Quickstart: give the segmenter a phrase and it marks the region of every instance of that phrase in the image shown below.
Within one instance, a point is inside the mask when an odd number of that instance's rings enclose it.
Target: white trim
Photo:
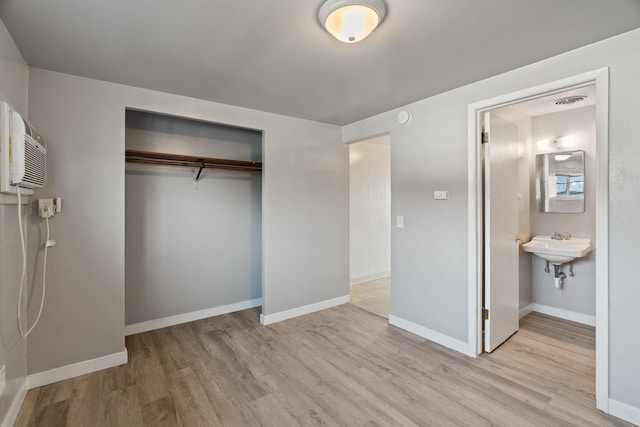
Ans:
[[[474,103],[468,106],[468,222],[469,237],[468,254],[468,351],[478,355],[482,350],[482,323],[480,317],[480,310],[482,302],[481,278],[482,270],[482,235],[480,203],[481,186],[480,171],[480,143],[479,114],[484,111],[529,100],[555,92],[559,92],[572,88],[595,84],[597,96],[596,109],[596,150],[597,154],[596,181],[596,274],[596,405],[599,410],[608,413],[609,397],[609,296],[608,268],[609,270],[608,199],[609,166],[608,151],[608,117],[609,71],[608,66],[578,75]]]
[[[533,310],[533,304],[529,304],[529,305],[522,307],[519,310],[519,319],[521,319],[535,310]]]
[[[358,277],[350,279],[350,285],[353,285],[365,282],[379,279],[388,277],[392,274],[391,273],[390,271],[385,271],[381,272]]]
[[[592,326],[596,326],[596,316],[584,314],[567,310],[535,303],[533,303],[520,308],[519,313],[519,318],[521,319],[532,312],[536,312],[560,318],[567,320]]]
[[[596,267],[596,388],[596,407],[605,413],[609,413],[609,269],[609,197],[608,193],[609,181],[609,125],[608,121],[609,107],[609,68],[599,69],[596,75],[596,179]]]
[[[443,334],[412,322],[393,315],[389,315],[389,324],[412,333],[421,337],[466,355],[469,355],[475,357],[475,352],[471,354],[468,353],[469,347],[467,343]]]
[[[532,306],[533,311],[571,321],[591,326],[596,326],[596,316],[584,314],[567,310],[549,306],[533,303]]]
[[[216,316],[256,307],[262,305],[262,297],[257,299],[249,300],[211,308],[181,314],[128,325],[125,326],[125,336],[136,334],[162,328]]]
[[[288,310],[283,311],[268,315],[261,314],[260,319],[261,324],[267,325],[297,317],[314,312],[345,304],[350,302],[350,295],[343,296],[303,306]]]
[[[482,200],[479,196],[481,192],[481,169],[480,164],[481,158],[480,151],[481,147],[476,142],[481,141],[480,114],[477,108],[473,105],[468,105],[468,112],[468,206],[468,237],[469,241],[467,258],[468,262],[468,346],[467,353],[476,358],[482,351],[482,339],[478,339],[482,334],[482,326],[481,311],[483,296],[481,290],[482,282],[481,278],[483,273],[481,262],[483,253],[482,242]]]
[[[13,426],[18,416],[23,403],[25,398],[28,391],[27,384],[27,379],[25,378],[22,383],[11,404],[3,422],[2,423],[2,427],[9,427]]]
[[[609,399],[609,414],[626,421],[640,426],[640,408],[636,407],[630,405],[613,399]]]
[[[128,355],[126,347],[123,351],[109,355],[76,363],[29,375],[26,382],[28,389],[32,389],[57,382],[82,375],[125,364],[128,362]]]

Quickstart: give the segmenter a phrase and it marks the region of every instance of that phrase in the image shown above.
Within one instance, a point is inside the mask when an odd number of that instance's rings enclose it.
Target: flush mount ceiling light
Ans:
[[[319,11],[319,21],[324,28],[337,39],[346,43],[355,43],[364,39],[383,21],[386,13],[386,7],[383,0],[327,0],[321,7]]]

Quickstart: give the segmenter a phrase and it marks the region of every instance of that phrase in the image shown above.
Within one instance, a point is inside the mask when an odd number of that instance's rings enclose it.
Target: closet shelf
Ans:
[[[212,168],[232,170],[258,172],[262,172],[262,162],[257,162],[194,156],[164,153],[133,150],[125,150],[125,161],[135,163],[163,165],[192,167],[197,168]]]

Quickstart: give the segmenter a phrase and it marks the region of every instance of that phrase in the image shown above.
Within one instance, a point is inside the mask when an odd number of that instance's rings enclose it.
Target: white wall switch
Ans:
[[[396,227],[399,228],[404,228],[404,216],[402,215],[397,215],[396,218]]]
[[[435,191],[434,192],[434,199],[437,200],[448,200],[448,191],[444,190],[437,190]]]
[[[1,396],[4,392],[6,388],[6,365],[3,365],[0,369],[0,394]]]
[[[55,214],[56,213],[61,213],[62,211],[62,198],[60,197],[58,197],[54,199]]]

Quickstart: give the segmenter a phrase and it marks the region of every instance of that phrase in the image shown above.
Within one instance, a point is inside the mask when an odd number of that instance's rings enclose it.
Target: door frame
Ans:
[[[468,109],[468,261],[468,356],[477,357],[482,351],[482,300],[483,248],[482,213],[481,124],[480,117],[483,112],[497,108],[520,103],[555,93],[595,84],[596,88],[596,239],[596,334],[596,407],[605,413],[609,412],[609,276],[609,250],[608,215],[609,208],[608,189],[609,178],[608,145],[608,124],[609,68],[605,67],[592,71],[469,104]]]

